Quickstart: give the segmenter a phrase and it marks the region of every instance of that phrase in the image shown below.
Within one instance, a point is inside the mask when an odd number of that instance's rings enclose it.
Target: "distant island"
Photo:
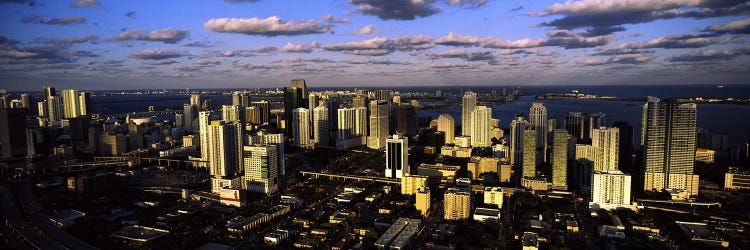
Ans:
[[[573,90],[569,93],[547,93],[543,95],[540,95],[536,96],[536,99],[540,100],[551,99],[549,100],[560,99],[616,99],[616,97],[612,96],[604,96],[589,94],[585,94],[581,93],[580,94],[578,90]]]

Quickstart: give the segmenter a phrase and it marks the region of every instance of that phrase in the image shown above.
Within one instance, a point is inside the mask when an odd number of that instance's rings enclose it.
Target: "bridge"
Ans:
[[[332,180],[335,179],[351,180],[362,181],[375,182],[379,183],[392,184],[400,185],[401,184],[400,180],[380,177],[365,176],[355,175],[346,175],[340,174],[324,173],[305,171],[299,171],[304,176],[312,176],[316,178],[323,177],[327,177]]]
[[[198,160],[183,160],[163,158],[146,157],[130,156],[113,156],[109,157],[94,157],[94,161],[131,161],[135,163],[143,163],[154,164],[158,166],[164,166],[169,168],[174,167],[181,167],[199,169],[208,169],[208,161]]]
[[[721,208],[721,204],[717,202],[711,202],[713,203],[705,202],[699,202],[681,201],[663,200],[641,199],[635,199],[639,202],[644,202],[661,204],[680,205],[689,205],[692,207],[711,207],[716,206],[720,208]]]

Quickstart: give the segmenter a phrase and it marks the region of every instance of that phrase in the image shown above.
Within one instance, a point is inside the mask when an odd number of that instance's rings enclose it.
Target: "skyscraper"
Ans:
[[[633,167],[632,165],[633,145],[633,126],[625,122],[614,122],[613,127],[619,128],[619,142],[618,163],[621,170],[629,169]]]
[[[222,120],[229,122],[239,122],[241,123],[245,121],[245,115],[246,111],[245,110],[242,106],[238,105],[222,105]]]
[[[645,108],[646,122],[644,149],[644,161],[645,165],[644,186],[645,190],[679,189],[688,191],[693,196],[697,195],[698,190],[691,185],[697,177],[693,175],[695,152],[697,109],[695,103],[680,103],[674,100],[663,100],[653,97],[649,97]]]
[[[201,157],[204,161],[208,161],[209,149],[209,128],[211,120],[210,119],[211,111],[200,111],[198,120],[199,132],[199,137],[200,143]],[[188,119],[185,119],[185,126],[187,126]],[[191,106],[186,104],[186,107]],[[192,124],[192,121],[189,122]],[[184,118],[184,113],[183,116]]]
[[[461,135],[466,136],[470,136],[472,113],[477,102],[477,97],[475,93],[470,91],[464,93],[462,100],[462,114],[461,121],[462,131]]]
[[[536,131],[533,129],[528,129],[523,131],[523,146],[522,173],[522,177],[536,177],[537,157],[539,157],[535,146],[536,144]]]
[[[243,179],[245,186],[249,191],[270,194],[274,193],[278,191],[278,180],[279,172],[277,147],[274,145],[254,145],[252,146],[244,146],[242,155],[245,173]]]
[[[389,178],[402,178],[403,174],[408,174],[411,172],[408,160],[408,139],[400,136],[396,134],[386,140],[386,169],[385,176]]]
[[[58,96],[50,96],[47,100],[47,117],[49,121],[60,121],[63,117],[63,101],[62,97]]]
[[[324,106],[319,106],[313,109],[313,135],[316,146],[329,146],[329,139],[328,116],[328,109]]]
[[[551,154],[552,174],[552,187],[555,189],[567,190],[567,168],[568,148],[570,137],[565,129],[554,129],[552,133],[552,150]]]
[[[26,124],[26,118],[28,111],[24,109],[10,109],[6,108],[4,109],[0,109],[0,158],[7,159],[5,158],[20,157],[26,155],[27,151]]]
[[[444,195],[444,220],[461,220],[468,219],[471,213],[471,194],[468,192],[460,189],[454,188],[449,188]]]
[[[586,131],[588,136],[586,137],[588,138],[592,138],[593,136],[592,134],[594,129],[602,127],[606,127],[606,114],[599,112],[597,113],[591,114],[588,118],[587,127]]]
[[[79,101],[80,101],[77,90],[70,89],[66,89],[62,91],[63,111],[63,118],[74,118],[79,116],[80,105]]]
[[[595,166],[600,165],[600,169],[593,169],[596,171],[603,171],[619,170],[619,128],[612,128],[600,127],[592,129],[592,146],[601,153],[597,154],[600,156],[601,164],[595,164]]]
[[[430,193],[430,189],[426,187],[420,187],[415,195],[416,197],[415,207],[421,213],[423,217],[427,217],[429,214],[429,210],[431,206]]]
[[[293,114],[292,119],[293,123],[291,124],[295,145],[302,147],[310,146],[310,110],[305,108],[298,108],[293,110]]]
[[[50,107],[51,103],[50,101],[51,97],[56,96],[56,91],[54,87],[49,86],[45,86],[43,90],[43,100],[41,100],[45,103],[43,108],[44,112],[43,113],[43,117],[49,118],[49,113],[52,109],[52,107]],[[58,116],[57,119],[61,119],[61,116]],[[50,120],[54,120],[52,119],[47,119]],[[40,111],[40,115],[42,114]]]
[[[319,100],[318,95],[314,94],[315,93],[310,93],[308,96],[308,103],[307,105],[308,109],[312,110],[317,107],[319,106]]]
[[[491,146],[491,142],[490,131],[491,128],[490,123],[491,119],[492,109],[485,106],[475,106],[472,112],[470,122],[470,126],[468,127],[470,130],[471,143],[473,147],[487,147]]]
[[[270,104],[268,101],[262,100],[260,101],[256,101],[251,103],[250,106],[258,107],[260,110],[260,124],[266,124],[269,122],[270,116]]]
[[[28,109],[31,111],[32,109],[31,104],[31,100],[29,94],[23,93],[25,94],[21,94],[20,97],[21,107],[24,108]]]
[[[538,164],[542,162],[546,161],[545,158],[547,154],[547,127],[548,123],[547,114],[547,110],[543,103],[537,102],[533,102],[529,112],[529,116],[530,124],[536,132],[536,145],[535,147],[537,151],[538,159],[537,157]]]
[[[209,173],[215,178],[232,178],[242,172],[240,167],[242,146],[242,139],[243,135],[241,125],[235,122],[230,123],[223,121],[212,121],[208,129],[208,151]]]
[[[261,125],[263,124],[261,118],[262,120],[261,108],[254,106],[247,106],[249,107],[245,107],[245,120],[244,122],[254,125]]]
[[[524,136],[524,132],[529,125],[522,115],[517,115],[515,120],[511,121],[510,128],[511,132],[510,137],[510,155],[511,163],[519,169],[522,164],[523,158]]]
[[[301,92],[300,93],[303,103],[307,102],[307,98],[306,98],[308,94],[307,91],[306,81],[303,79],[294,79],[292,80],[291,81],[291,87],[297,88],[300,89]],[[306,107],[309,109],[315,108],[313,107]],[[300,104],[303,105],[308,105],[306,104]]]
[[[595,173],[593,175],[593,179],[591,187],[591,197],[589,207],[595,210],[602,209],[608,210],[631,206],[631,187],[632,183],[631,176],[623,173],[617,170],[612,170],[614,171]]]
[[[442,114],[437,118],[438,123],[437,130],[445,133],[445,143],[448,144],[452,144],[454,143],[455,133],[455,123],[454,119],[451,115],[447,114]]]
[[[417,120],[416,117],[416,111],[415,107],[409,104],[403,103],[402,104],[398,104],[397,109],[397,116],[394,118],[397,119],[397,128],[396,128],[398,132],[407,136],[412,136],[416,135]]]
[[[190,105],[197,106],[195,107],[200,107],[201,103],[200,96],[200,94],[195,93],[197,94],[191,94],[190,97]]]
[[[303,103],[304,99],[302,95],[303,89],[295,87],[285,87],[284,90],[284,116],[285,114],[284,122],[285,130],[287,134],[292,134],[292,125],[294,122],[293,117],[293,113],[295,109],[304,107],[308,103]],[[281,126],[280,125],[279,121],[277,121],[277,125]]]
[[[197,106],[195,106],[188,104],[184,104],[183,107],[183,117],[184,121],[183,124],[184,130],[189,132],[193,132],[194,128],[193,127],[193,122],[196,117],[198,110]]]
[[[389,126],[389,115],[390,111],[388,107],[388,103],[384,101],[370,101],[370,122],[369,135],[367,139],[367,147],[375,149],[382,149],[385,145],[385,141],[388,136]]]
[[[570,112],[568,116],[565,117],[565,128],[571,136],[575,138],[579,141],[584,139],[587,136],[585,132],[586,124],[588,119],[587,114],[579,112]]]

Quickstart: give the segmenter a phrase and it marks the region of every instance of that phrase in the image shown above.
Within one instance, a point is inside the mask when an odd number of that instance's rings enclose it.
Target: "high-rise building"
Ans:
[[[245,107],[245,122],[252,125],[261,125],[263,124],[262,119],[261,108],[254,106],[247,106],[249,107]]]
[[[438,117],[437,121],[438,125],[437,126],[437,131],[444,132],[445,139],[445,143],[448,144],[452,144],[454,143],[455,133],[455,121],[453,117],[451,115],[447,114],[442,114]]]
[[[260,124],[266,124],[269,122],[270,116],[270,104],[268,101],[262,100],[261,101],[257,101],[253,102],[250,103],[250,106],[258,107],[260,110]]]
[[[475,106],[472,112],[470,122],[470,126],[468,127],[470,130],[471,143],[473,147],[490,147],[492,143],[490,135],[490,131],[491,127],[490,125],[491,119],[492,109],[485,106]]]
[[[200,94],[191,94],[190,97],[190,105],[193,106],[200,107],[201,103],[201,101]]]
[[[57,95],[56,92],[55,88],[50,86],[45,86],[43,90],[43,97],[42,101],[45,103],[43,108],[40,108],[40,110],[44,109],[44,113],[40,112],[40,116],[48,118],[49,112],[53,108],[49,106],[51,103],[49,101],[52,97]],[[63,117],[59,116],[57,118],[58,120]],[[54,119],[53,119],[49,119],[47,120],[54,121]]]
[[[241,105],[241,93],[236,91],[232,93],[232,106],[236,106]]]
[[[430,193],[430,189],[426,187],[420,187],[415,194],[416,198],[415,206],[417,210],[421,213],[423,217],[427,217],[429,214],[429,210],[431,206]]]
[[[462,131],[461,135],[466,136],[470,136],[470,131],[471,131],[470,127],[472,123],[471,122],[472,117],[471,117],[477,102],[477,97],[475,93],[470,91],[464,93],[462,100],[462,114],[461,121]]]
[[[523,150],[522,152],[523,156],[521,168],[522,168],[522,177],[536,177],[537,157],[539,157],[535,146],[536,144],[536,131],[532,129],[528,129],[523,132]]]
[[[278,182],[279,172],[277,146],[273,145],[254,145],[252,146],[244,146],[242,155],[244,166],[244,179],[243,181],[246,189],[250,191],[268,194],[274,193],[278,191]]]
[[[314,94],[315,93],[310,93],[308,96],[308,102],[307,107],[312,110],[317,107],[319,106],[319,100],[318,95]]]
[[[292,134],[294,138],[295,146],[304,147],[310,146],[310,110],[305,108],[298,108],[293,110],[293,114],[292,119],[293,123],[291,124],[292,130]]]
[[[242,125],[236,122],[212,121],[208,129],[207,141],[208,145],[208,151],[209,173],[215,178],[232,178],[241,172],[241,158],[243,135]]]
[[[501,187],[485,187],[483,194],[483,203],[486,204],[491,205],[495,205],[499,208],[502,208],[504,200],[504,195],[503,191]]]
[[[367,96],[362,95],[358,95],[352,99],[352,104],[354,108],[360,107],[364,107],[366,108],[368,104],[368,100]]]
[[[602,209],[608,210],[632,206],[631,205],[631,185],[632,183],[631,176],[623,173],[618,170],[612,170],[614,171],[594,173],[591,188],[591,198],[589,203],[589,207],[595,210]]]
[[[404,195],[411,195],[416,194],[419,188],[427,186],[428,176],[417,175],[413,175],[406,173],[401,179],[401,193]]]
[[[278,157],[277,155],[277,160],[278,170],[279,176],[285,176],[286,171],[285,164],[285,146],[286,140],[283,134],[266,134],[259,132],[258,134],[261,139],[260,142],[264,145],[272,145],[276,146]]]
[[[587,132],[587,138],[592,138],[593,136],[592,134],[594,129],[602,127],[606,127],[606,114],[602,113],[598,112],[600,113],[595,113],[590,115],[588,120],[586,132]]]
[[[188,104],[184,104],[183,107],[183,120],[184,118],[183,124],[184,130],[190,132],[194,131],[193,125],[195,119],[198,112],[198,110],[197,106],[190,105]]]
[[[336,146],[340,148],[347,148],[359,146],[366,144],[367,130],[367,109],[363,107],[357,108],[341,108],[337,110],[337,114],[338,120],[336,130]]]
[[[73,89],[66,89],[62,91],[63,111],[63,118],[74,118],[79,116],[80,105],[79,100],[80,102],[78,91]]]
[[[567,171],[568,161],[567,163],[568,155],[568,148],[570,137],[565,129],[554,129],[552,133],[552,145],[551,158],[550,156],[552,167],[552,187],[555,189],[567,190]]]
[[[402,178],[403,175],[411,173],[409,164],[408,159],[408,138],[402,137],[396,134],[386,140],[386,162],[385,177],[392,178]]]
[[[62,97],[58,96],[50,96],[47,100],[47,117],[49,121],[60,121],[63,117],[63,109],[64,109]]]
[[[644,184],[644,190],[651,190],[676,189],[683,190],[692,189],[688,184],[698,177],[693,175],[695,153],[697,109],[695,103],[680,103],[674,100],[662,100],[649,96],[645,109],[645,113],[644,160],[645,165]],[[697,195],[697,189],[690,193],[691,197]]]
[[[294,110],[298,108],[302,108],[308,104],[304,103],[304,99],[302,95],[303,90],[301,88],[293,87],[285,87],[284,90],[284,116],[285,114],[284,122],[285,130],[287,134],[292,134],[292,125],[294,122],[293,118],[293,114]],[[280,124],[278,120],[276,124]]]
[[[327,146],[329,145],[328,110],[325,106],[319,106],[313,109],[313,135],[316,146]]]
[[[595,164],[595,172],[596,171],[604,171],[619,170],[619,128],[614,128],[600,127],[592,129],[592,146],[600,152],[599,155],[602,162],[599,164]],[[598,165],[599,165],[599,168],[596,167]]]
[[[20,108],[23,108],[31,110],[31,100],[29,95],[25,93],[21,94],[20,95]]]
[[[367,144],[369,148],[378,149],[382,149],[385,145],[385,141],[388,136],[389,126],[389,106],[387,102],[383,101],[370,101],[370,112],[369,123],[370,127],[369,135],[367,140]]]
[[[410,104],[402,103],[403,104],[398,104],[397,109],[397,114],[395,118],[397,122],[397,132],[403,134],[407,136],[412,136],[416,135],[417,120],[416,118],[417,114],[416,108]]]
[[[533,102],[529,112],[529,118],[530,124],[536,132],[536,147],[538,158],[537,156],[538,165],[542,162],[546,162],[545,158],[547,155],[547,134],[548,130],[547,127],[548,123],[547,114],[547,110],[543,103],[539,102]]]
[[[245,108],[239,105],[222,105],[222,120],[226,121],[227,122],[237,122],[241,123],[245,121],[245,115],[246,113]]]
[[[518,115],[512,122],[511,120],[510,128],[511,132],[510,137],[510,156],[511,164],[517,167],[521,166],[523,161],[524,133],[525,130],[530,127],[529,123],[526,121],[522,115]]]
[[[306,81],[303,79],[294,79],[292,80],[291,81],[291,87],[297,88],[300,89],[301,92],[300,93],[302,98],[303,103],[308,101],[307,100],[306,98],[308,94],[307,91]],[[315,108],[313,107],[305,107],[309,109]],[[303,105],[307,105],[305,104],[300,104]]]
[[[468,192],[461,189],[453,188],[449,188],[444,195],[444,220],[464,220],[470,218],[471,208],[471,193]]]
[[[579,141],[585,139],[587,135],[586,130],[587,126],[588,116],[586,113],[576,112],[570,112],[568,116],[565,117],[565,128],[571,136],[575,138]]]
[[[615,122],[612,126],[619,129],[619,142],[618,163],[621,169],[629,169],[632,167],[633,143],[633,126],[625,122]]]
[[[200,143],[201,157],[204,161],[208,161],[209,143],[208,139],[209,135],[209,128],[211,120],[210,118],[211,112],[209,111],[200,111],[198,117],[199,137]],[[187,122],[190,121],[190,125],[193,122],[189,120],[185,118],[185,124],[187,127]],[[189,104],[185,106],[190,106]]]
[[[26,123],[26,118],[28,111],[24,109],[0,109],[0,158],[5,159],[9,158],[25,156],[27,152]]]

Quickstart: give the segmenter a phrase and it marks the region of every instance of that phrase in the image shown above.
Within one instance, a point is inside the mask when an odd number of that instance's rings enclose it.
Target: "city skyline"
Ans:
[[[743,1],[624,1],[614,2],[598,0],[536,2],[469,0],[393,1],[354,0],[325,2],[295,1],[204,1],[187,4],[175,1],[141,4],[93,0],[69,1],[20,1],[0,1],[2,7],[0,41],[0,90],[36,90],[45,85],[76,89],[154,89],[282,87],[291,79],[304,78],[316,86],[331,87],[427,85],[479,86],[484,85],[546,85],[569,84],[596,85],[647,84],[743,84],[750,74],[746,69],[750,52],[746,39],[750,31],[750,7]]]

